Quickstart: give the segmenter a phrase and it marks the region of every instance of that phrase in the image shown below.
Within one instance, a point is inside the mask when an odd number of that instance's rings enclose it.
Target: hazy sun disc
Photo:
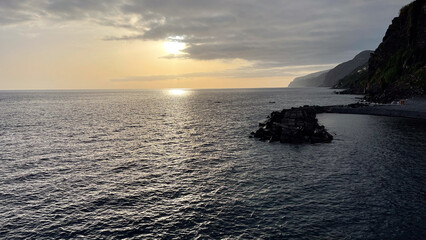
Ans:
[[[180,54],[181,52],[181,50],[185,49],[186,45],[184,42],[172,41],[166,41],[168,42],[164,42],[163,46],[167,53],[168,52],[170,54]]]
[[[169,90],[169,93],[172,95],[182,95],[186,93],[186,91],[181,89],[173,89]]]

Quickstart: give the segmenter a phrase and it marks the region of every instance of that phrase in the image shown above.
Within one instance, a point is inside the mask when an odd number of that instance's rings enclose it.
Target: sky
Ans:
[[[169,88],[230,88],[285,87],[296,77],[331,68],[344,61],[350,60],[358,53],[366,49],[374,50],[381,41],[387,28],[402,6],[408,4],[407,0],[200,0],[7,0],[0,0],[0,90],[40,89],[146,89]]]

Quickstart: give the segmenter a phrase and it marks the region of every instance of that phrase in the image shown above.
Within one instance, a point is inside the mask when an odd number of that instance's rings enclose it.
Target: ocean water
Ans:
[[[0,239],[347,239],[426,239],[426,121],[374,116],[323,114],[317,117],[336,138],[331,144],[295,145],[263,142],[248,138],[250,132],[257,129],[258,123],[274,110],[307,104],[344,104],[354,102],[354,96],[334,95],[329,89],[242,89],[238,90],[189,90],[185,93],[162,91],[46,91],[0,92]]]

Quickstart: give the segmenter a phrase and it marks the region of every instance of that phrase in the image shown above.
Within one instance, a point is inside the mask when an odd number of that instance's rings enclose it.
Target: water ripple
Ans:
[[[266,89],[254,90],[193,91],[185,96],[169,96],[160,91],[50,92],[0,92],[0,203],[0,239],[113,239],[117,238],[138,239],[425,239],[426,200],[425,123],[421,121],[382,117],[347,115],[320,115],[318,120],[337,136],[331,144],[295,145],[270,144],[249,139],[246,135],[257,127],[257,123],[272,111],[282,108],[313,103],[323,105],[353,102],[353,96],[334,95],[327,89]]]

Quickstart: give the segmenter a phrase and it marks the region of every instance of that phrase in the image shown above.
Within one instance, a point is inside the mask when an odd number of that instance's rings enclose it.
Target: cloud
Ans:
[[[171,36],[182,36],[187,45],[185,58],[204,60],[227,59],[242,59],[253,62],[257,66],[268,68],[287,66],[338,63],[349,59],[362,50],[376,48],[392,18],[397,15],[399,9],[411,1],[407,0],[349,0],[345,1],[335,0],[306,0],[302,1],[284,0],[267,0],[263,1],[245,0],[172,0],[168,1],[150,0],[29,0],[0,0],[0,25],[14,25],[40,21],[60,22],[69,21],[89,21],[105,26],[128,29],[131,34],[120,36],[99,36],[107,40],[119,41],[124,40],[164,40]]]
[[[18,1],[14,0],[0,0],[0,26],[14,25],[27,22],[36,21],[41,13],[41,10],[39,4],[41,3],[34,4],[33,1],[27,0]],[[35,4],[37,7],[33,8]]]
[[[224,59],[234,59],[238,58],[250,61],[259,61],[276,65],[291,65],[341,62],[353,57],[357,53],[365,49],[372,49],[376,47],[392,17],[396,15],[398,9],[408,1],[383,0],[373,1],[339,1],[335,0],[283,1],[276,0],[260,1],[235,0],[229,1],[218,0],[214,1],[204,0],[177,0],[166,3],[154,0],[138,1],[134,0],[122,6],[122,11],[127,14],[139,14],[143,16],[151,14],[151,19],[154,24],[148,24],[146,30],[135,35],[110,38],[116,40],[160,40],[174,35],[185,36],[185,41],[189,46],[185,51],[190,58],[203,60]]]

